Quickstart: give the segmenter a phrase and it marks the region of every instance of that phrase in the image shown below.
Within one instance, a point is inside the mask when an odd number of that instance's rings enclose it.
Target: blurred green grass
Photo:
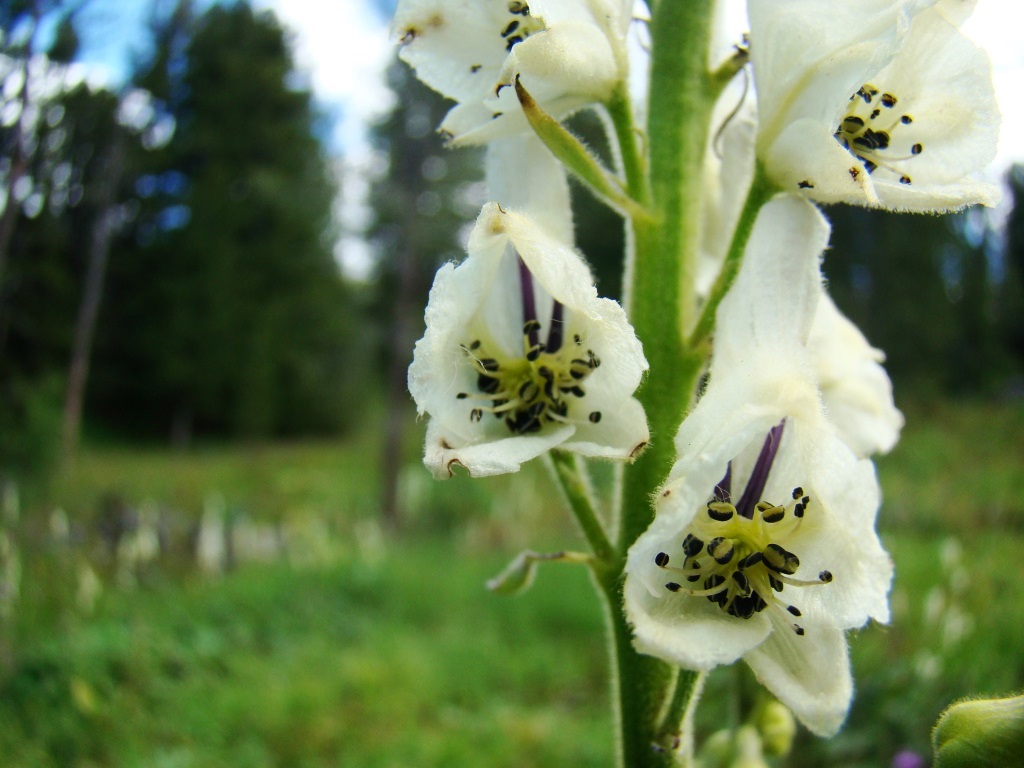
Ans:
[[[483,586],[521,547],[582,547],[539,466],[515,478],[433,483],[415,463],[403,470],[402,485],[410,516],[404,535],[390,540],[376,529],[378,439],[370,432],[351,442],[204,449],[187,454],[107,448],[85,451],[71,473],[24,505],[25,540],[49,507],[61,506],[72,521],[87,521],[111,494],[132,505],[152,500],[198,519],[211,492],[253,519],[281,521],[305,513],[327,517],[335,556],[308,564],[299,560],[243,566],[221,578],[163,573],[156,564],[131,588],[113,588],[111,574],[91,616],[76,608],[71,551],[45,546],[24,562],[22,610],[12,632],[16,662],[0,685],[0,752],[9,766],[368,766],[611,766],[611,732],[601,614],[582,569],[557,565],[543,568],[532,591],[515,599],[490,595]],[[879,527],[897,565],[891,626],[866,628],[851,637],[857,692],[848,727],[831,742],[804,736],[786,766],[884,767],[899,749],[927,750],[929,727],[946,703],[967,693],[998,693],[1022,688],[1024,677],[1019,628],[1024,625],[1020,562],[1024,546],[1024,480],[1020,474],[1024,413],[1020,405],[955,403],[910,410],[903,442],[878,465],[886,497]],[[734,676],[725,671],[713,674],[698,725],[705,734],[721,725]]]

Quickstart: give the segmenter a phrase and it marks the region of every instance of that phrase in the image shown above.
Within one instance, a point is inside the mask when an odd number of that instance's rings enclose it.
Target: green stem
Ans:
[[[642,148],[638,142],[637,126],[634,121],[631,100],[627,84],[623,82],[616,88],[606,106],[615,132],[618,143],[627,192],[632,199],[644,206],[650,202],[650,193],[646,171],[646,160]]]
[[[779,190],[774,184],[767,179],[762,167],[758,164],[726,256],[715,282],[703,307],[699,318],[689,340],[690,349],[699,349],[705,344],[714,328],[717,308],[731,286],[741,265],[743,256],[759,211]]]
[[[591,493],[584,475],[585,470],[578,456],[561,451],[552,451],[550,454],[556,477],[570,505],[571,509],[595,556],[603,565],[608,566],[616,561],[615,551],[594,506]]]
[[[681,738],[680,727],[686,714],[690,710],[694,694],[703,677],[703,673],[679,668],[676,678],[673,692],[664,713],[658,730],[663,742],[674,740]]]
[[[627,307],[651,369],[638,397],[645,409],[652,436],[651,445],[625,473],[617,547],[622,565],[628,549],[653,519],[651,496],[667,476],[675,455],[673,440],[704,362],[684,345],[682,329],[693,323],[704,160],[716,87],[707,70],[709,37],[713,0],[677,0],[655,4],[651,21],[652,61],[647,148],[649,155],[652,221],[635,217],[630,221],[634,253],[628,273]],[[659,727],[674,676],[672,666],[635,652],[631,629],[622,609],[619,580],[602,579],[612,630],[620,735],[620,765],[630,768],[667,768],[675,763],[673,752],[659,745]],[[631,194],[639,194],[640,153],[630,123],[610,109],[623,153],[624,166]]]
[[[650,496],[667,476],[675,455],[672,439],[687,406],[702,366],[702,359],[685,348],[681,328],[690,327],[695,301],[694,290],[699,242],[704,155],[707,144],[715,88],[707,71],[708,42],[713,3],[709,0],[660,3],[651,21],[652,63],[648,133],[651,187],[656,222],[632,220],[632,230],[635,249],[629,292],[631,319],[650,365],[650,374],[638,394],[648,418],[652,435],[651,445],[626,473],[618,547],[623,553],[646,528],[652,519]]]

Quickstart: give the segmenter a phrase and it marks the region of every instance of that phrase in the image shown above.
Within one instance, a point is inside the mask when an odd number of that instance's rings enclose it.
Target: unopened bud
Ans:
[[[941,715],[932,733],[932,742],[935,755],[935,768],[1003,768],[1020,764],[1021,757],[1024,753],[1024,695],[1011,698],[982,700],[964,700],[953,704]]]
[[[762,740],[756,728],[749,725],[745,725],[737,730],[735,739],[736,757],[730,765],[730,768],[771,768],[764,758]]]
[[[704,768],[724,768],[733,755],[733,745],[732,732],[726,729],[715,732],[704,741],[699,751],[699,757],[698,764]]]
[[[773,700],[764,704],[760,709],[756,718],[755,724],[760,734],[765,753],[770,756],[777,757],[788,755],[791,750],[797,729],[795,720],[789,709],[778,701]]]

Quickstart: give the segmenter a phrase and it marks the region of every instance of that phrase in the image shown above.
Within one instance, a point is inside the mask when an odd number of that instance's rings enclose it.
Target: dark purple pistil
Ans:
[[[748,519],[752,519],[755,506],[761,499],[775,458],[781,442],[785,419],[769,431],[742,496],[736,507],[737,514]]]
[[[531,274],[525,262],[519,256],[518,263],[523,311],[524,326],[527,330],[529,348],[534,349],[538,343],[538,334],[537,330],[539,326],[536,322],[530,322],[537,320],[536,304]]]

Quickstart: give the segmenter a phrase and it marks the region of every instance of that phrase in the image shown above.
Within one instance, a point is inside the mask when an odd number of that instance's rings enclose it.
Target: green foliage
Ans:
[[[0,399],[5,405],[0,411],[0,480],[7,472],[16,477],[37,477],[48,473],[57,454],[57,440],[60,433],[61,408],[63,391],[63,379],[52,376],[41,381],[28,382],[22,378],[0,385]]]
[[[43,506],[39,489],[24,494],[27,521],[39,510],[61,505],[78,531],[90,531],[105,497],[118,496],[129,506],[147,500],[197,519],[208,494],[221,493],[227,506],[261,520],[284,520],[304,510],[327,520],[335,559],[316,566],[245,566],[219,581],[169,578],[188,564],[160,562],[165,577],[144,579],[135,590],[117,589],[112,575],[92,617],[76,608],[75,553],[39,539],[27,557],[18,622],[17,663],[0,685],[0,751],[11,766],[275,765],[440,766],[515,766],[608,766],[610,740],[601,614],[583,568],[541,564],[532,590],[511,599],[488,593],[484,586],[525,545],[548,551],[581,547],[540,468],[531,464],[513,487],[508,478],[433,482],[422,467],[410,463],[402,473],[404,493],[413,498],[406,537],[386,541],[375,534],[378,467],[368,467],[364,456],[378,454],[380,437],[369,430],[357,441],[206,449],[192,453],[130,449],[87,450]],[[1018,646],[1024,607],[1013,567],[1024,540],[1024,484],[1007,470],[1016,463],[1021,409],[963,402],[912,414],[904,440],[880,467],[887,498],[879,519],[897,570],[890,627],[869,627],[853,636],[852,651],[857,693],[847,728],[834,740],[818,740],[801,731],[793,753],[776,765],[879,768],[904,748],[928,754],[930,726],[946,704],[968,693],[993,696],[1016,687],[1024,674]],[[707,735],[729,723],[734,675],[746,675],[739,709],[745,717],[758,707],[759,689],[742,665],[712,674],[697,729]],[[964,494],[951,495],[944,455],[967,475]],[[20,536],[27,554],[33,541],[28,525]]]
[[[247,570],[217,585],[171,588],[108,598],[96,618],[64,635],[33,637],[14,674],[0,687],[0,747],[9,765],[46,767],[66,764],[232,766],[477,766],[483,754],[492,766],[575,764],[600,766],[611,744],[604,714],[603,645],[577,646],[567,638],[599,634],[602,622],[591,601],[586,575],[566,569],[545,575],[529,601],[497,600],[483,589],[482,581],[500,565],[495,557],[466,554],[453,559],[450,546],[436,541],[427,546],[386,552],[382,559],[351,558],[331,571],[298,571],[284,566]],[[445,574],[423,600],[423,573],[436,571],[443,562]],[[459,606],[459,611],[439,611],[440,606]]]

